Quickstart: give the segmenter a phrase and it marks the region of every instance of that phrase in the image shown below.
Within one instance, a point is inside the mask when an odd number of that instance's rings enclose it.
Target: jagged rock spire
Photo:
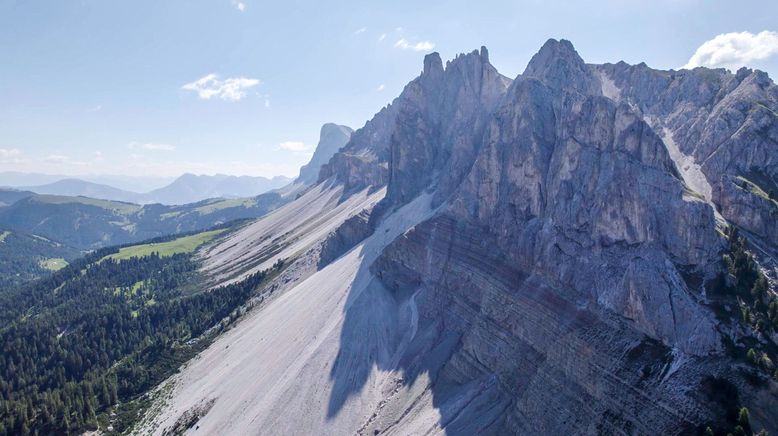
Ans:
[[[576,51],[571,42],[563,39],[559,40],[549,39],[531,59],[523,74],[524,77],[532,77],[540,80],[553,89],[563,89],[574,90],[586,94],[598,95],[602,92],[599,81]]]

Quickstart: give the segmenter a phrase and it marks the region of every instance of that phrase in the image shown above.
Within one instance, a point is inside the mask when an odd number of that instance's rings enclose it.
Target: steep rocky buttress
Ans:
[[[526,70],[503,91],[497,86],[463,86],[468,90],[489,88],[454,117],[434,116],[462,94],[447,76],[456,75],[455,61],[444,71],[434,69],[436,55],[429,55],[418,83],[426,89],[449,89],[413,106],[431,109],[400,112],[392,144],[387,202],[396,207],[425,188],[446,199],[435,216],[394,241],[371,268],[396,295],[414,295],[421,313],[441,340],[453,334],[459,339],[448,361],[438,367],[439,403],[457,400],[456,387],[479,382],[484,388],[476,396],[503,410],[478,431],[525,433],[541,430],[552,433],[689,433],[709,422],[723,424],[724,406],[703,394],[713,379],[744,386],[743,378],[733,377],[725,345],[732,338],[723,332],[702,283],[720,274],[727,222],[716,218],[717,210],[730,222],[758,235],[765,246],[772,247],[777,204],[752,192],[746,184],[775,180],[776,142],[775,88],[763,73],[685,72],[679,75],[717,75],[728,91],[716,89],[720,102],[705,113],[709,101],[698,92],[659,91],[674,84],[640,83],[620,92],[628,77],[609,78],[608,69],[630,69],[586,65],[568,41],[550,41],[532,58]],[[671,134],[713,184],[711,198],[693,190],[671,154]],[[482,411],[479,407],[464,406],[448,429],[457,434]],[[766,418],[760,425],[776,426],[774,404],[759,404],[752,396],[750,405]],[[644,73],[656,78],[676,73]],[[662,92],[672,94],[664,98],[675,106],[665,107]],[[432,177],[439,168],[446,176]]]

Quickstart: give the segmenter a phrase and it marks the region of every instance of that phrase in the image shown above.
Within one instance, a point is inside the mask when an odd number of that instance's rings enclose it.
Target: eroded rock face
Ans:
[[[370,235],[374,230],[374,226],[370,219],[371,213],[374,207],[365,209],[349,218],[327,237],[322,244],[319,262],[320,267],[325,266],[349,250]]]
[[[348,142],[353,131],[350,127],[331,123],[327,123],[322,126],[320,133],[320,138],[313,155],[309,163],[301,167],[297,181],[306,184],[310,184],[315,183],[318,179],[320,170],[323,165],[327,164],[334,154]]]
[[[390,179],[387,197],[392,203],[402,204],[413,198],[429,185],[435,185],[440,200],[444,199],[458,184],[469,169],[483,139],[483,132],[490,115],[506,92],[510,80],[499,74],[489,62],[487,48],[462,55],[449,62],[444,69],[439,55],[435,53],[425,56],[423,74],[407,86],[398,102],[400,112],[391,142]]]
[[[430,370],[436,404],[440,407],[447,434],[526,434],[539,432],[547,434],[675,434],[692,431],[703,422],[715,422],[721,410],[698,393],[706,379],[722,372],[714,359],[672,352],[672,348],[646,335],[633,321],[587,303],[570,288],[559,287],[541,273],[529,273],[493,248],[499,240],[486,231],[443,214],[420,225],[397,240],[372,267],[378,277],[399,296],[413,294],[421,316],[429,322],[435,345],[409,356],[405,374],[414,374],[426,359],[434,361],[444,349],[448,356]],[[626,275],[647,289],[655,280],[641,276],[638,265]],[[404,416],[384,416],[383,423],[399,420],[402,429]],[[671,310],[653,305],[651,314]],[[627,295],[636,303],[642,296]],[[448,345],[454,335],[456,346]],[[413,416],[413,406],[406,413]]]
[[[387,195],[392,204],[404,204],[432,183],[437,187],[441,200],[456,187],[469,168],[482,141],[482,134],[488,118],[506,91],[511,80],[499,74],[489,62],[488,51],[483,47],[478,51],[459,56],[444,67],[438,53],[425,56],[423,73],[407,85],[399,97],[379,113],[361,129],[357,130],[348,144],[322,170],[320,181],[333,176],[351,189],[387,185],[391,187]]]
[[[618,101],[624,101],[637,108],[658,128],[666,128],[683,153],[693,157],[700,167],[712,189],[712,200],[725,218],[768,240],[773,246],[777,243],[775,227],[753,217],[768,217],[778,212],[778,205],[754,198],[754,191],[735,188],[737,177],[743,177],[766,193],[776,189],[778,174],[778,88],[765,73],[743,68],[734,75],[722,69],[714,70],[703,68],[678,71],[659,71],[650,69],[644,64],[632,66],[623,63],[592,66],[610,86],[611,95]],[[744,211],[750,218],[740,217]]]
[[[344,184],[346,192],[355,192],[369,186],[378,187],[385,186],[388,180],[388,166],[389,144],[397,115],[397,107],[396,102],[384,108],[362,127],[353,133],[350,140],[341,150],[334,154],[328,163],[322,166],[319,175],[319,182],[332,178],[338,182]]]
[[[533,58],[524,74],[516,78],[505,92],[466,116],[445,117],[431,98],[446,94],[436,90],[452,65],[443,70],[435,56],[426,57],[424,74],[408,87],[418,101],[398,113],[389,162],[388,201],[401,204],[424,190],[432,190],[441,205],[437,216],[406,233],[386,249],[370,270],[400,297],[414,295],[421,315],[435,325],[441,339],[457,334],[459,344],[439,370],[437,384],[464,386],[493,380],[478,395],[490,396],[489,407],[506,407],[497,420],[477,431],[607,433],[626,428],[635,433],[678,432],[717,419],[717,405],[698,394],[709,376],[726,372],[718,360],[723,348],[715,317],[700,290],[683,279],[689,270],[708,278],[717,272],[723,244],[712,205],[688,187],[657,129],[664,126],[620,94],[618,82],[582,61],[569,42],[551,41]],[[452,159],[454,147],[441,130],[461,131],[468,122],[475,137],[464,136],[471,159]],[[639,366],[658,359],[677,369],[671,382],[649,370],[645,378],[626,376],[640,372]],[[666,75],[647,71],[646,98],[654,98]],[[695,90],[695,105],[705,99],[705,82],[685,84]],[[548,419],[536,406],[542,404],[570,420]],[[638,363],[624,356],[640,356],[644,345],[656,355]],[[553,399],[543,393],[550,383],[557,387]],[[617,385],[612,384],[613,374],[621,374]],[[655,404],[673,404],[672,411]],[[464,406],[461,414],[476,413]],[[644,398],[660,399],[648,405]]]
[[[714,212],[706,203],[684,195],[685,188],[661,138],[630,107],[600,95],[599,82],[568,43],[547,43],[529,65],[530,77],[518,77],[493,113],[484,105],[477,120],[492,116],[477,150],[477,157],[451,198],[446,210],[459,220],[477,225],[496,237],[496,246],[526,273],[545,277],[550,286],[564,288],[572,301],[595,303],[633,320],[636,326],[646,333],[690,353],[705,354],[720,347],[711,314],[699,307],[674,265],[686,265],[702,269],[715,260],[722,245],[715,228]],[[398,200],[427,185],[418,178],[404,177],[400,183],[391,178],[387,192]],[[402,159],[394,149],[390,163],[392,174],[431,174],[417,167],[420,160]],[[423,156],[430,154],[425,151],[449,142],[420,141]],[[414,115],[409,131],[423,131]],[[404,142],[392,142],[401,150],[410,149]],[[656,286],[647,277],[663,277]],[[425,74],[438,74],[434,64]]]

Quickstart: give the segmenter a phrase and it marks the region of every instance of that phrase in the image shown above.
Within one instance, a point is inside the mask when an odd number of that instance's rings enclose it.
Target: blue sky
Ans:
[[[421,71],[423,54],[438,50],[444,59],[487,45],[492,63],[506,76],[514,77],[523,70],[532,54],[550,37],[570,39],[587,62],[643,62],[655,68],[678,68],[690,62],[732,66],[743,63],[766,70],[774,78],[778,69],[778,1],[633,0],[573,1],[360,1],[156,0],[152,1],[60,0],[0,0],[0,170],[31,171],[71,175],[114,174],[174,176],[186,171],[209,174],[292,175],[309,158],[323,122],[334,122],[359,127],[400,92],[403,86]]]

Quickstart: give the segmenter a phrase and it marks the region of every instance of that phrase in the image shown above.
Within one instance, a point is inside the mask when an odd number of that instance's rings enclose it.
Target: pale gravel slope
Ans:
[[[385,188],[372,192],[366,189],[342,200],[343,190],[342,185],[335,185],[325,182],[313,187],[294,201],[276,210],[225,238],[217,244],[208,247],[201,255],[204,260],[203,271],[213,278],[215,284],[223,284],[236,280],[254,272],[269,268],[279,259],[288,259],[302,254],[333,231],[349,217],[374,204],[385,196]]]
[[[386,218],[373,235],[336,261],[308,278],[244,320],[216,341],[177,376],[172,396],[153,423],[148,423],[139,432],[160,434],[184,412],[205,401],[216,399],[213,407],[189,433],[195,434],[354,434],[366,424],[383,398],[396,392],[401,374],[392,371],[405,346],[416,332],[417,315],[413,298],[399,301],[381,286],[367,269],[385,246],[399,235],[431,215],[428,196],[422,196]],[[436,425],[440,416],[427,399],[421,398],[426,407],[417,407],[413,419],[428,429]],[[418,392],[423,391],[426,377],[419,377],[414,385],[400,389]]]

